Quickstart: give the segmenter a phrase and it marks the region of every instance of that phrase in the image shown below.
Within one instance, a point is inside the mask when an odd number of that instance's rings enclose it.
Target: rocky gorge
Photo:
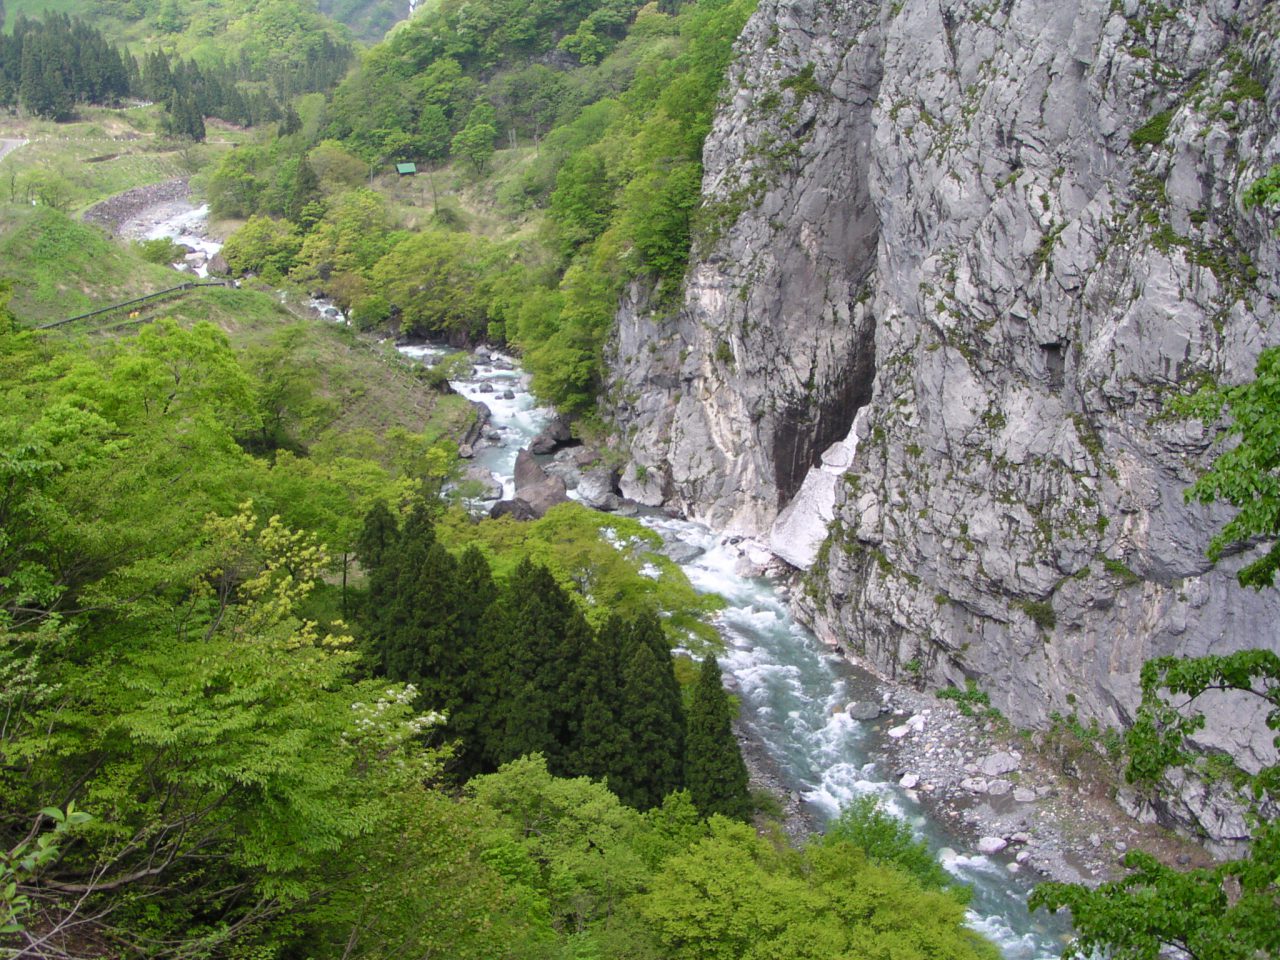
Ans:
[[[820,635],[880,673],[937,688],[975,683],[1016,726],[1045,728],[1054,713],[1121,728],[1134,716],[1140,667],[1148,658],[1272,646],[1280,596],[1240,589],[1233,575],[1248,555],[1210,564],[1204,549],[1229,512],[1185,503],[1183,491],[1212,456],[1212,430],[1168,415],[1167,400],[1198,385],[1248,380],[1260,349],[1279,343],[1280,249],[1264,211],[1244,209],[1240,196],[1280,155],[1280,9],[1262,0],[994,0],[764,0],[740,38],[728,89],[704,151],[704,221],[678,308],[664,306],[635,284],[619,309],[603,409],[630,455],[621,493],[754,539],[805,577],[792,606]],[[1153,797],[1129,796],[1130,810],[1229,844],[1247,829],[1215,789],[1185,783]],[[1218,704],[1201,741],[1251,771],[1274,759],[1260,713],[1243,701]]]

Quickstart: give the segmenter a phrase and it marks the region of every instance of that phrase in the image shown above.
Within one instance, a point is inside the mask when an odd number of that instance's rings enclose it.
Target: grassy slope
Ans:
[[[470,405],[460,396],[439,394],[420,380],[420,367],[404,360],[389,344],[379,344],[338,325],[298,316],[267,291],[209,288],[146,311],[143,320],[168,315],[186,324],[208,319],[226,331],[238,349],[262,347],[289,336],[289,357],[308,374],[318,396],[330,402],[334,415],[303,441],[337,438],[341,448],[370,444],[352,437],[363,430],[378,438],[389,428],[400,427],[410,431],[460,435],[473,418]],[[98,230],[44,207],[0,205],[0,277],[14,281],[13,309],[21,321],[35,324],[181,283],[184,276],[168,268],[147,263],[126,243],[110,241]],[[107,336],[129,336],[136,327],[116,316],[107,322]],[[78,324],[61,335],[78,336],[88,331],[89,324]]]
[[[42,16],[46,10],[60,14],[83,15],[89,4],[84,0],[5,0],[6,19],[4,25],[6,32],[12,33],[14,23],[20,13],[33,18]]]
[[[108,241],[100,229],[72,220],[49,207],[5,204],[0,205],[0,276],[14,282],[13,310],[22,320],[35,324],[63,318],[174,285],[182,281],[173,270],[144,262],[130,248]]]
[[[3,129],[5,137],[20,137],[31,141],[0,161],[0,202],[21,201],[51,180],[57,182],[67,210],[78,214],[97,202],[134,187],[148,185],[186,175],[208,164],[233,144],[250,138],[252,134],[221,124],[209,124],[209,143],[182,145],[156,137],[159,106],[131,109],[81,108],[79,121],[59,124],[28,118],[7,118]]]

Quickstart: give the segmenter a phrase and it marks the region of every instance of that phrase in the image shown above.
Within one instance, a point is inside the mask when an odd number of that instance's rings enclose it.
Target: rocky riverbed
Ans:
[[[1101,750],[1062,727],[1056,733],[1015,734],[1001,718],[966,714],[953,702],[903,686],[886,683],[876,722],[884,737],[884,760],[893,778],[936,816],[973,838],[976,850],[1003,863],[1010,872],[1027,871],[1040,878],[1094,885],[1116,876],[1125,851],[1138,847],[1172,863],[1205,865],[1209,858],[1202,849],[1153,824],[1139,823],[1125,814],[1111,796],[1122,772]]]
[[[969,843],[960,854],[978,853],[1004,865],[1005,870],[1035,878],[1095,884],[1115,876],[1125,851],[1139,847],[1176,864],[1207,863],[1205,851],[1155,826],[1127,817],[1111,796],[1121,772],[1094,742],[1079,738],[1064,726],[1053,734],[1019,734],[1002,719],[972,708],[968,714],[957,703],[885,678],[878,679],[879,700],[850,703],[846,709],[854,719],[869,725],[878,745],[880,771]],[[521,453],[515,473],[517,498],[535,484],[555,483],[561,502],[566,492],[592,487],[590,477],[600,471],[601,455],[573,439],[553,420]],[[773,795],[782,812],[783,831],[796,843],[820,829],[820,820],[792,787],[767,749],[740,724],[738,736],[754,789]],[[749,538],[728,537],[724,542],[738,552],[736,570],[740,576],[770,578],[783,598],[789,596],[788,567],[763,546]],[[634,505],[618,497],[616,473],[588,503],[634,513]],[[960,855],[944,847],[943,858]],[[537,450],[541,463],[535,464],[530,449]]]

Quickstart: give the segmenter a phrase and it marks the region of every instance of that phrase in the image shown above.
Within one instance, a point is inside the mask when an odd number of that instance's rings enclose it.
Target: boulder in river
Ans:
[[[476,499],[487,501],[492,500],[501,500],[503,493],[503,484],[493,473],[478,464],[473,464],[468,466],[463,476],[463,480],[477,489],[482,493]]]
[[[621,499],[616,491],[614,474],[609,469],[594,469],[582,475],[577,487],[579,499],[589,507],[603,511],[614,511],[621,505]]]
[[[231,271],[230,266],[224,256],[219,251],[209,260],[207,269],[211,276],[225,277],[230,276]]]
[[[848,704],[845,711],[852,719],[863,721],[868,721],[878,718],[881,712],[881,704],[871,701],[855,701]]]
[[[537,462],[528,450],[521,450],[517,456],[514,473],[516,499],[525,501],[537,517],[541,517],[553,506],[568,501],[566,485],[562,479],[550,476]]]
[[[674,540],[664,544],[658,551],[679,565],[685,564],[700,556],[705,552],[703,548],[681,540]]]
[[[518,521],[526,521],[538,519],[538,515],[529,503],[522,499],[517,498],[509,500],[501,500],[492,507],[489,514],[491,519],[497,519],[505,516],[509,516]]]
[[[563,416],[555,416],[531,442],[528,449],[533,453],[542,455],[554,453],[558,449],[571,443],[573,439],[568,422]]]
[[[980,838],[978,845],[979,852],[985,855],[990,855],[998,853],[1004,850],[1008,845],[1007,841],[1001,837],[988,836]]]

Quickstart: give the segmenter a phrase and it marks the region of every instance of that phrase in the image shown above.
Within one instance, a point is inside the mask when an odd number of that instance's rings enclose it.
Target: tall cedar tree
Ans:
[[[482,553],[472,544],[458,559],[456,596],[460,604],[455,616],[455,635],[456,663],[459,674],[453,697],[446,705],[449,714],[447,728],[449,735],[459,741],[452,763],[453,772],[464,780],[489,770],[484,764],[484,730],[490,722],[489,711],[493,703],[486,682],[486,665],[495,662],[502,652],[500,647],[490,657],[484,625],[487,612],[499,594],[489,563]]]
[[[623,801],[642,811],[658,806],[668,794],[684,786],[684,719],[681,694],[661,624],[655,614],[647,613],[637,618],[624,632],[619,709],[619,726],[626,732],[629,742],[618,766],[610,772],[609,784]]]
[[[596,642],[589,647],[580,663],[582,697],[575,748],[568,761],[576,775],[589,777],[594,780],[606,780],[615,794],[622,798],[626,778],[617,779],[633,754],[630,735],[620,715],[622,696],[622,673],[625,660],[624,647],[630,632],[628,625],[614,614],[599,631]]]
[[[391,596],[382,619],[380,642],[381,663],[388,679],[414,683],[421,691],[423,704],[442,709],[460,677],[453,641],[459,599],[457,595],[457,562],[436,539],[433,520],[427,507],[419,505],[411,514],[402,530],[393,563],[394,573]]]
[[[387,567],[395,552],[400,538],[397,520],[385,503],[379,500],[365,515],[361,532],[356,544],[356,555],[366,575],[368,588],[360,613],[368,633],[376,647],[380,642],[382,616],[390,600],[395,573]],[[374,658],[380,663],[380,655]]]
[[[486,659],[482,672],[482,697],[490,703],[483,759],[491,767],[534,752],[542,752],[553,775],[569,773],[569,759],[576,751],[577,728],[583,707],[579,665],[593,642],[592,631],[572,598],[560,586],[547,569],[526,559],[519,564],[485,617],[483,647]]]
[[[705,818],[717,814],[746,821],[753,811],[748,790],[748,775],[732,727],[732,707],[723,686],[720,667],[714,657],[708,655],[703,661],[697,683],[693,691],[688,718],[685,771],[686,785],[696,808]]]

